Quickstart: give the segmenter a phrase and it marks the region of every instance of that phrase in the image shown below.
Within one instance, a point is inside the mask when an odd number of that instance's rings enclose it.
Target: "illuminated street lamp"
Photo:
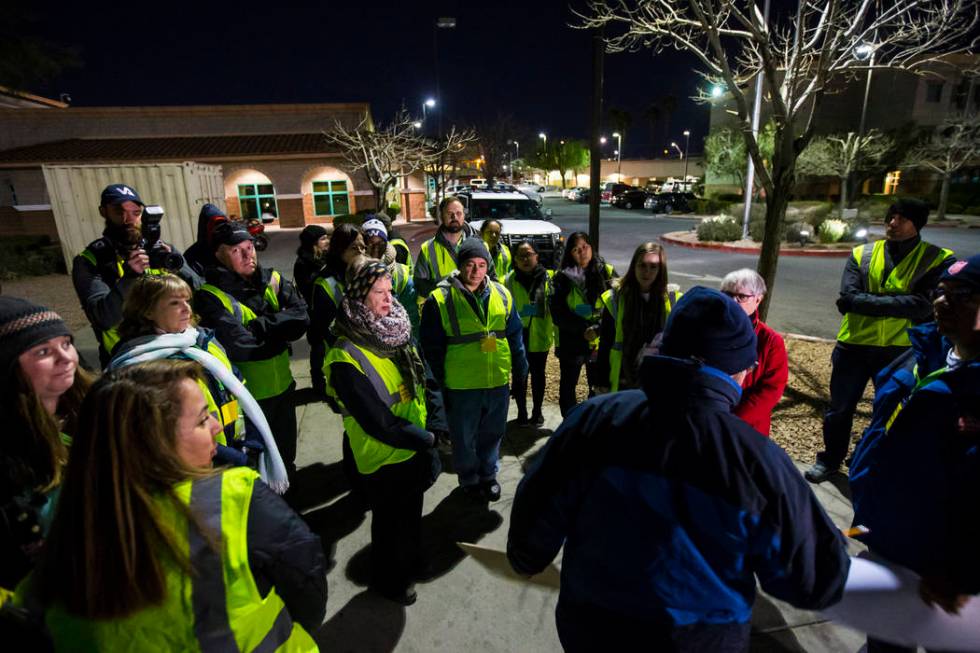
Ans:
[[[413,122],[413,127],[417,129],[421,128],[422,126],[422,122],[420,121],[417,121]]]
[[[607,139],[605,136],[601,136],[603,137],[600,137],[600,143],[604,145],[605,144],[607,143]]]
[[[683,158],[684,154],[677,143],[675,142],[671,142],[671,147],[673,147],[677,152],[679,156],[679,157]]]
[[[688,166],[688,156],[689,148],[690,130],[684,130],[683,134],[685,137],[684,160],[685,160],[684,175],[684,183],[687,184]]]
[[[722,96],[723,92],[723,88],[719,85],[712,85],[711,92],[711,98],[718,98]]]
[[[617,139],[617,149],[616,153],[617,157],[617,173],[618,181],[622,182],[621,165],[622,137],[619,132],[615,132],[611,135]]]
[[[422,120],[425,121],[427,116],[427,108],[431,109],[436,106],[436,100],[430,97],[425,100],[422,104]]]

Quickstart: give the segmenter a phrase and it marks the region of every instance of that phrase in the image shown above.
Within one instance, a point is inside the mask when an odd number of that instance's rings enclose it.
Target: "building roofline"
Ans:
[[[69,104],[61,101],[48,98],[12,88],[6,86],[0,85],[0,95],[7,95],[29,101],[38,104],[47,106],[53,108],[68,108]],[[22,111],[30,109],[20,108],[16,109],[10,108],[4,108],[6,109]]]
[[[126,106],[69,107],[73,115],[88,114],[96,115],[127,114],[185,114],[204,113],[208,114],[221,113],[236,113],[259,110],[275,113],[306,113],[316,110],[331,110],[335,111],[352,110],[359,110],[370,113],[370,105],[366,102],[355,102],[353,103],[311,103],[204,105]],[[0,111],[18,111],[22,113],[31,109],[0,109]],[[67,108],[69,105],[51,100],[45,100]]]

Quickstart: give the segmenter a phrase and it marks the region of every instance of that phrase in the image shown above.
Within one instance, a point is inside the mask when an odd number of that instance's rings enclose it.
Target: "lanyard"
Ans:
[[[886,434],[898,416],[905,406],[919,390],[950,370],[949,366],[945,366],[932,372],[923,378],[919,379],[919,373],[917,363],[913,369],[913,373],[917,381],[911,392],[899,403],[886,423],[885,428]]]

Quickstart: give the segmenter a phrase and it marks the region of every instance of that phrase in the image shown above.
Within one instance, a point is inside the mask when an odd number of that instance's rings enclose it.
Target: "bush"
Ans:
[[[980,216],[980,205],[976,205],[972,206],[964,208],[964,213],[970,215],[976,215]]]
[[[806,222],[800,221],[798,222],[793,222],[787,226],[785,241],[792,243],[798,243],[803,239],[801,234],[806,233],[805,240],[810,240],[814,233],[814,228]]]
[[[716,195],[715,194],[714,199],[723,202],[732,203],[743,202],[743,193],[720,193]]]
[[[822,243],[835,243],[841,241],[848,229],[848,225],[845,221],[834,219],[828,219],[823,222],[818,230],[819,240]]]
[[[52,242],[49,236],[20,236],[7,238],[0,242],[0,279],[9,280],[27,276],[38,276],[42,275],[67,272],[63,256],[60,247]]]
[[[727,216],[714,217],[704,218],[697,227],[697,236],[700,241],[708,241],[729,242],[739,240],[742,234],[742,229],[740,223],[736,220]]]
[[[720,213],[729,207],[729,203],[715,199],[709,198],[696,198],[691,203],[692,208],[695,213],[705,215],[712,215]]]

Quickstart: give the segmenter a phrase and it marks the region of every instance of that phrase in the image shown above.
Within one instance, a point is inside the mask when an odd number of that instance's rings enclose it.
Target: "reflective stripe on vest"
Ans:
[[[339,307],[341,301],[345,292],[345,288],[343,284],[333,276],[327,277],[317,277],[313,285],[321,287],[333,303],[335,307]]]
[[[288,349],[268,359],[252,361],[233,361],[245,379],[254,398],[258,400],[276,396],[285,392],[293,381],[289,365],[289,354]],[[257,317],[251,309],[220,289],[210,284],[205,284],[200,288],[218,298],[229,312],[245,326]],[[265,289],[264,298],[266,303],[275,313],[280,310],[277,294],[281,278],[278,271],[273,270],[269,284]]]
[[[250,502],[259,474],[247,468],[233,468],[208,477],[179,483],[173,487],[174,496],[196,516],[196,524],[168,497],[160,494],[155,503],[161,524],[170,531],[177,551],[185,553],[192,571],[187,573],[171,560],[162,560],[167,592],[163,602],[119,619],[87,619],[68,614],[54,606],[44,615],[57,649],[87,651],[103,650],[174,651],[280,651],[293,652],[318,650],[313,640],[290,616],[287,608],[273,586],[264,598],[260,593],[248,561],[247,525]],[[198,530],[198,525],[206,531],[207,538]]]
[[[404,251],[406,255],[406,261],[404,264],[407,268],[409,276],[413,273],[414,265],[412,254],[407,242],[403,238],[397,237],[389,240],[389,244],[396,248]]]
[[[870,247],[862,245],[853,249],[852,256],[859,265],[868,292],[877,295],[907,295],[925,275],[953,254],[951,250],[940,248],[928,243],[921,241],[893,268],[887,278],[882,280],[885,264],[885,241],[878,240]],[[906,330],[913,325],[910,320],[892,317],[875,317],[848,312],[844,317],[837,337],[837,341],[854,344],[877,346],[911,346]]]
[[[609,386],[612,392],[619,391],[622,367],[624,338],[623,317],[625,311],[620,310],[619,294],[618,289],[611,289],[604,292],[600,299],[602,304],[615,320],[615,332],[614,341],[610,349],[609,360],[610,369]],[[682,294],[676,291],[669,291],[664,298],[664,324],[677,300]]]
[[[219,443],[224,445],[241,437],[241,424],[238,418],[240,414],[237,400],[231,393],[226,391],[220,382],[214,377],[213,382],[219,386],[223,392],[225,401],[217,406],[217,398],[210,397],[210,389],[205,394],[209,404],[209,410],[213,410],[210,404],[215,403],[216,416],[223,426],[223,433],[219,435]],[[220,361],[229,371],[233,371],[231,363],[222,347],[216,342],[212,340],[207,343],[207,351]]]
[[[510,249],[507,245],[502,242],[498,244],[498,249],[497,253],[494,257],[494,263],[497,279],[502,282],[512,269],[512,257]]]
[[[447,336],[447,348],[445,362],[445,386],[450,389],[489,389],[508,385],[511,362],[511,354],[506,334],[507,320],[513,306],[513,301],[508,290],[502,284],[489,280],[490,294],[485,316],[481,300],[477,298],[479,316],[461,290],[454,285],[442,286],[433,291],[440,314],[443,329]]]
[[[441,243],[437,243],[435,238],[426,241],[423,245],[419,263],[426,265],[429,271],[429,278],[433,283],[437,283],[445,278],[454,271],[458,269],[455,259],[455,253],[450,251],[446,246]]]
[[[538,315],[536,312],[539,307],[535,307],[531,302],[528,292],[515,278],[516,272],[512,271],[504,280],[504,285],[511,293],[514,303],[514,309],[521,318],[523,328],[528,329],[528,351],[533,352],[546,352],[550,350],[554,341],[554,327],[550,316],[549,303],[552,292],[552,279],[555,271],[547,270],[544,293],[546,298],[543,315]],[[530,314],[527,307],[533,307],[535,314]]]
[[[427,412],[423,387],[416,387],[414,394],[409,392],[399,369],[392,359],[377,356],[368,350],[357,346],[345,337],[340,337],[325,357],[324,370],[328,393],[339,400],[331,380],[330,366],[335,363],[352,364],[365,375],[380,400],[396,417],[400,417],[420,427],[425,428]],[[358,471],[363,474],[371,474],[384,465],[398,463],[409,459],[415,455],[416,451],[393,447],[373,437],[365,431],[352,415],[344,409],[343,420]]]
[[[402,293],[406,289],[410,275],[410,271],[407,265],[394,262],[391,267],[392,281],[392,292],[396,297]]]

